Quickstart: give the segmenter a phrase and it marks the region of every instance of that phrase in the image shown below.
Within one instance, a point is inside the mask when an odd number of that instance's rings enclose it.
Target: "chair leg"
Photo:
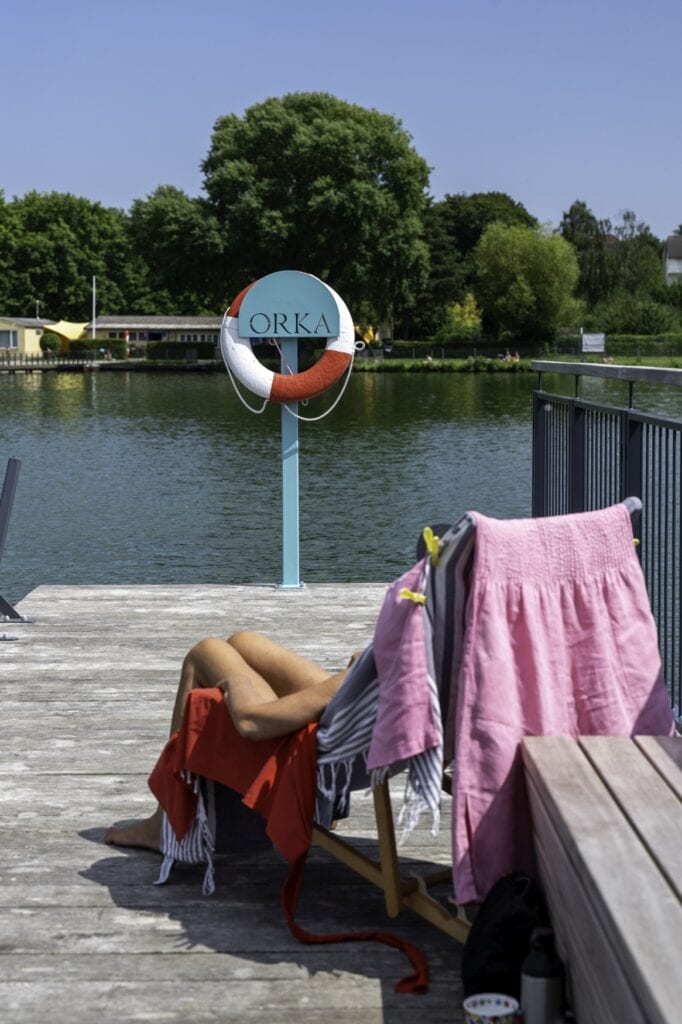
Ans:
[[[388,779],[373,788],[373,793],[385,902],[387,915],[392,918],[398,916],[403,907],[402,884],[395,839],[395,834]]]

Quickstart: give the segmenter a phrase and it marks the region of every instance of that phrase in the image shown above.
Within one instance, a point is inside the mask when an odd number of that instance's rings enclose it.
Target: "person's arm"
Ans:
[[[256,740],[277,738],[296,731],[313,722],[317,721],[345,678],[348,668],[320,683],[295,693],[269,700],[255,690],[248,676],[234,675],[219,684],[225,695],[225,703],[238,731],[243,737]]]

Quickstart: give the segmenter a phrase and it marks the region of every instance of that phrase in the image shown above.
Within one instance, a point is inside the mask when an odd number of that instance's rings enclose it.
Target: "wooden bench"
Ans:
[[[562,737],[530,737],[522,745],[537,861],[561,955],[567,968],[572,1004],[579,1024],[678,1024],[682,1019],[682,893],[682,738],[585,737],[577,741]]]

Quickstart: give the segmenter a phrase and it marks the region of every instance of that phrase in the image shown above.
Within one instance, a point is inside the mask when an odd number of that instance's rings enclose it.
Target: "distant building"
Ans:
[[[40,340],[44,330],[48,328],[54,321],[35,318],[9,317],[0,317],[0,353],[7,353],[27,355],[41,355]]]
[[[211,342],[218,346],[222,320],[221,316],[208,317],[194,316],[166,316],[108,315],[97,317],[95,321],[95,337],[104,343],[114,340],[126,340],[132,347],[145,345],[149,341],[180,342]],[[92,322],[86,328],[86,336],[91,337]]]
[[[671,235],[665,240],[663,251],[663,259],[665,282],[666,286],[678,282],[682,282],[682,235]]]
[[[125,340],[131,348],[144,350],[148,342],[158,341],[170,343],[204,343],[219,344],[222,317],[108,315],[95,318],[95,337],[105,348],[108,341]],[[44,319],[0,316],[0,354],[7,352],[35,355],[41,354],[40,339],[44,331],[51,330],[63,339],[64,351],[68,351],[69,342],[92,338],[92,323],[74,323]]]

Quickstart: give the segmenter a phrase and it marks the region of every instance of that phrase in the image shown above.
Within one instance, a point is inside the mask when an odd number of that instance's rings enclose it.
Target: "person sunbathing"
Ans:
[[[171,722],[170,736],[180,728],[188,696],[193,689],[218,687],[223,691],[225,704],[239,734],[251,740],[274,739],[296,731],[318,720],[329,702],[340,687],[359,652],[352,655],[345,669],[334,674],[255,631],[240,631],[226,639],[205,638],[190,649],[183,661]],[[124,826],[113,826],[107,831],[104,841],[109,844],[160,851],[162,809],[158,804],[155,811],[148,817]]]

